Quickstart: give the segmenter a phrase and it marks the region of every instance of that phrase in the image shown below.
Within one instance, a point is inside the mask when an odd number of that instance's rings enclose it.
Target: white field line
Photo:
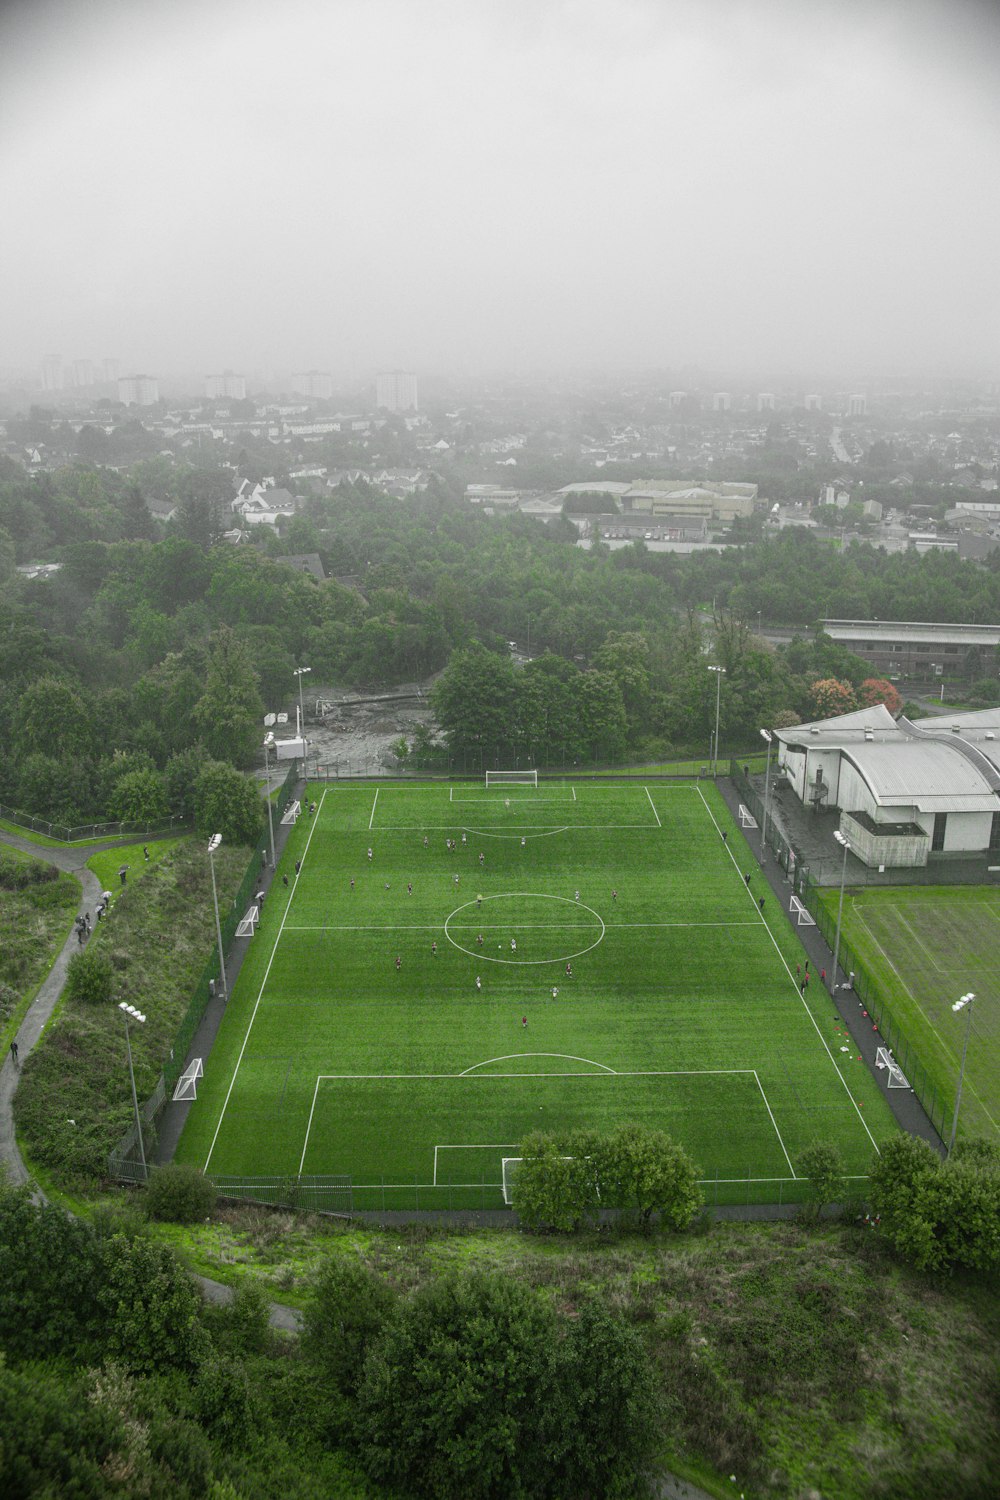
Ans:
[[[645,1070],[626,1071],[606,1069],[602,1072],[586,1073],[576,1071],[566,1072],[477,1074],[470,1070],[458,1073],[318,1074],[318,1081],[365,1081],[382,1080],[389,1081],[461,1079],[477,1081],[481,1079],[554,1077],[605,1078],[699,1076],[756,1076],[753,1068],[730,1068],[726,1069]],[[566,1056],[561,1054],[511,1054],[510,1056]],[[485,1062],[472,1067],[486,1066]],[[605,1064],[593,1066],[604,1068]]]
[[[216,1142],[256,1016],[292,903],[299,876],[296,874],[292,891],[285,909],[266,968],[237,1061],[210,1146],[203,1170],[207,1173]],[[324,788],[316,815],[313,817],[301,863],[304,863],[312,837],[322,812],[327,790]]]
[[[642,824],[626,823],[596,824],[578,823],[567,825],[533,824],[518,824],[518,834],[495,833],[491,830],[471,829],[466,830],[483,837],[494,836],[504,837],[519,836],[521,832],[537,830],[543,833],[555,831],[610,831],[627,830],[652,831],[653,825],[646,822]],[[450,832],[456,825],[449,823],[440,825],[431,824],[409,825],[380,825],[379,833],[391,833]]]
[[[701,1186],[710,1186],[714,1184],[739,1185],[748,1183],[759,1184],[780,1183],[798,1181],[803,1179],[784,1177],[753,1177],[719,1178],[712,1177],[698,1180]],[[404,1182],[353,1182],[353,1187],[358,1190],[389,1189],[429,1189],[439,1186],[433,1182],[416,1183],[411,1180]],[[473,1189],[490,1188],[498,1191],[502,1190],[502,1182],[485,1183],[484,1182],[444,1184],[440,1186],[455,1189]],[[867,1181],[870,1174],[844,1174],[845,1180]]]
[[[651,806],[658,827],[663,827],[649,791],[648,786],[645,786],[644,790]]]
[[[558,1058],[580,1062],[610,1075],[617,1076],[617,1070],[590,1059],[568,1054],[559,1054],[543,1052],[532,1052],[528,1053],[509,1054],[491,1058],[470,1066],[455,1076],[462,1077],[469,1076],[479,1068],[487,1067],[494,1063],[513,1059],[517,1057],[535,1057]]]
[[[915,944],[920,949],[929,965],[940,974],[944,971],[933,954],[924,943],[915,929],[903,914],[902,910],[894,904],[890,904],[890,908],[895,918],[906,930]]]
[[[376,788],[372,806],[369,824],[369,832],[373,828],[375,812],[377,804],[380,788]]]
[[[299,1171],[299,1175],[302,1175],[310,1131],[315,1109],[322,1075],[318,1075],[314,1089],[314,1093],[307,1124],[302,1153],[300,1160]]]
[[[799,998],[834,1069],[850,1099],[857,1115],[876,1153],[880,1155],[880,1150],[841,1070],[838,1066],[834,1057],[802,992],[799,990]],[[780,961],[786,972],[790,982],[798,989],[788,963],[781,951],[774,935],[761,912],[761,918]],[[721,839],[721,829],[705,799],[700,786],[696,787],[707,812]],[[727,842],[725,847],[735,867],[739,870],[739,863]],[[747,886],[747,895],[753,900],[752,894]]]
[[[331,924],[327,925],[305,925],[289,924],[285,932],[344,932],[441,931],[441,923],[422,924],[352,925]],[[505,924],[463,923],[449,923],[451,931],[508,931],[514,925],[518,932],[533,930],[589,931],[594,928],[594,923],[584,924],[580,923],[528,924],[518,922]],[[736,921],[732,922],[683,922],[613,923],[605,924],[606,930],[643,929],[733,928],[752,927],[757,928],[760,924],[756,921]]]
[[[796,1177],[793,1165],[784,1144],[780,1131],[777,1126],[774,1116],[756,1070],[753,1071],[755,1078],[776,1135],[793,1177]]]

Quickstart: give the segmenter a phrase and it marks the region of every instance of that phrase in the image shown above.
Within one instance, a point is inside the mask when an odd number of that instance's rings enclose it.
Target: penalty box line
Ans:
[[[756,1069],[736,1068],[727,1069],[648,1070],[605,1070],[598,1072],[565,1071],[494,1073],[477,1073],[466,1070],[461,1073],[317,1074],[298,1171],[302,1174],[321,1083],[343,1081],[431,1081],[462,1078],[474,1081],[550,1078],[598,1078],[726,1076],[753,1076],[779,1144],[792,1175],[790,1180],[797,1180],[795,1171]],[[435,1146],[434,1182],[436,1186],[438,1149],[496,1149],[492,1145]]]
[[[297,872],[268,961],[258,994],[219,1117],[203,1170],[207,1174],[209,1165],[249,1039],[287,919],[299,878]],[[321,795],[317,814],[313,817],[300,864],[300,870],[308,853],[312,838],[321,815],[327,792],[325,788]]]

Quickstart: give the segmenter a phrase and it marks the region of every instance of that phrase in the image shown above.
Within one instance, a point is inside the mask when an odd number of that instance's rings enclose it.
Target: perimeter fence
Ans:
[[[13,809],[0,802],[0,819],[12,825],[62,843],[92,842],[96,840],[124,837],[150,838],[176,835],[189,830],[190,821],[178,818],[148,822],[108,821],[71,826],[35,816],[22,810]]]
[[[147,1163],[155,1137],[155,1123],[185,1065],[188,1052],[215,991],[221,971],[218,949],[214,945],[212,952],[196,985],[153,1093],[140,1107],[140,1117],[144,1119],[152,1134],[152,1142],[144,1131],[143,1139],[147,1149]],[[266,840],[252,854],[237,891],[224,913],[220,905],[219,918],[224,951],[231,946],[240,921],[260,880],[262,867],[267,854]],[[144,1181],[146,1176],[140,1155],[137,1129],[134,1123],[108,1155],[108,1176],[117,1181],[132,1183]],[[297,765],[293,762],[273,802],[273,815],[280,818],[292,797],[298,778]]]

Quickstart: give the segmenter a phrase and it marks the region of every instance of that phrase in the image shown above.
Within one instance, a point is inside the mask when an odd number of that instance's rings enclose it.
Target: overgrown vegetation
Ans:
[[[0,1034],[4,1050],[28,1000],[46,974],[69,929],[79,898],[79,885],[72,876],[60,873],[55,866],[14,850],[1,850],[0,855]]]
[[[103,977],[111,974],[111,994],[76,998],[68,991],[41,1044],[22,1063],[22,1077],[14,1100],[17,1131],[32,1159],[67,1184],[98,1180],[105,1171],[108,1152],[132,1120],[132,1107],[119,1000],[126,999],[146,1014],[146,1023],[132,1027],[131,1038],[139,1098],[151,1093],[214,942],[214,917],[207,857],[201,845],[187,840],[144,871],[142,881],[120,889],[106,916],[95,927],[80,961]],[[224,847],[215,855],[221,902],[236,887],[246,865],[247,850]]]

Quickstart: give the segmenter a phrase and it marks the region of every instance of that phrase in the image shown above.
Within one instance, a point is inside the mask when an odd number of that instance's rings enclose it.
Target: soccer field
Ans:
[[[816,1138],[836,1143],[852,1176],[866,1175],[876,1144],[895,1130],[885,1099],[843,1032],[817,978],[802,996],[795,973],[804,951],[714,788],[693,783],[635,785],[558,782],[533,788],[398,784],[316,787],[317,813],[294,828],[282,866],[291,884],[276,879],[191,1110],[177,1156],[215,1175],[348,1176],[355,1208],[502,1206],[501,1167],[529,1129],[598,1128],[636,1121],[668,1130],[697,1161],[711,1202],[796,1196],[795,1157]]]
[[[975,996],[958,1134],[981,1135],[1000,1143],[1000,890],[982,887],[911,887],[868,888],[849,894],[844,907],[842,933],[874,981],[891,1014],[932,1085],[941,1106],[945,1135],[950,1130],[967,1017],[952,1011],[952,1003],[971,990]],[[835,916],[837,893],[822,894],[829,911]]]

